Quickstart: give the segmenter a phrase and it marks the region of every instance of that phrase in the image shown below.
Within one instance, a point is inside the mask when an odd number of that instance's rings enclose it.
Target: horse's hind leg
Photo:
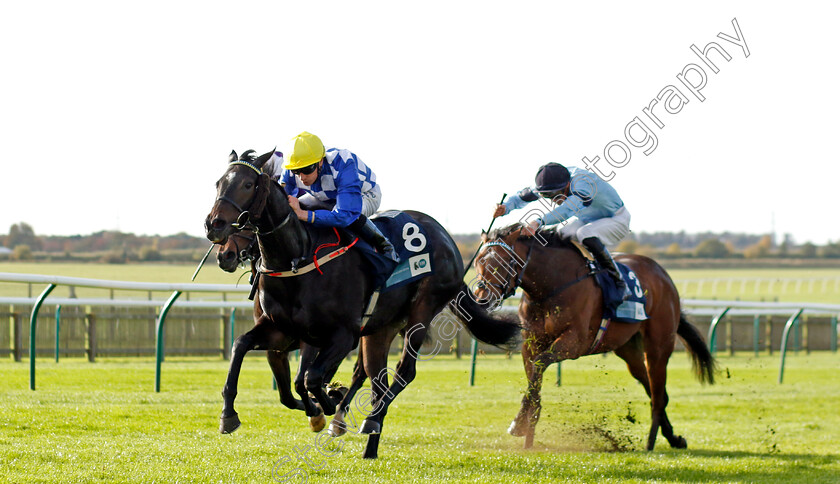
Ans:
[[[614,353],[625,361],[632,376],[642,384],[649,398],[651,395],[651,389],[645,364],[645,359],[641,343],[642,343],[641,335],[638,333],[622,346],[614,350]],[[686,448],[686,440],[679,436],[675,436],[671,425],[663,408],[661,413],[659,422],[663,435],[668,441],[671,446],[677,448]],[[664,394],[664,405],[667,406],[668,400],[667,391]],[[648,445],[650,450],[651,443],[649,441]]]
[[[364,343],[364,337],[359,349],[357,360],[354,366],[354,371],[350,386],[339,402],[337,406],[336,412],[330,424],[329,429],[330,434],[334,436],[340,436],[346,433],[347,429],[347,424],[344,419],[350,409],[350,403],[367,378],[364,366],[364,353],[363,349]],[[352,427],[355,429],[355,420]]]
[[[667,341],[653,341],[650,335],[653,329],[649,326],[644,345],[647,365],[648,380],[650,384],[651,410],[651,427],[646,448],[648,450],[653,450],[658,431],[662,430],[663,435],[673,448],[684,448],[688,445],[683,437],[674,435],[673,428],[667,416],[666,411],[668,400],[666,389],[667,371],[667,364],[670,357],[674,342],[673,333]],[[649,325],[655,321],[649,321]]]
[[[368,372],[375,394],[374,407],[367,419],[363,423],[361,432],[370,434],[363,458],[377,458],[378,446],[384,420],[390,405],[400,392],[415,379],[417,358],[433,317],[442,310],[446,302],[435,301],[421,289],[409,313],[408,324],[405,331],[404,345],[401,357],[393,374],[393,383],[388,386],[388,368],[383,365],[388,362],[382,358],[380,370],[371,365]],[[387,350],[390,345],[381,347],[387,358]],[[369,356],[366,350],[365,359]]]

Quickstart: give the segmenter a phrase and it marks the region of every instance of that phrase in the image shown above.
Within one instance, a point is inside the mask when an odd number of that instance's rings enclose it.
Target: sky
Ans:
[[[203,221],[215,198],[214,182],[223,174],[230,150],[290,151],[292,137],[304,130],[317,134],[327,145],[351,150],[373,169],[383,190],[382,209],[415,209],[434,216],[452,233],[474,233],[486,227],[497,200],[532,184],[537,168],[550,161],[583,168],[585,156],[607,175],[632,214],[631,231],[737,232],[791,234],[797,243],[840,241],[840,227],[835,222],[838,113],[838,8],[832,2],[709,2],[689,4],[666,2],[240,2],[192,1],[94,2],[5,2],[0,9],[0,146],[5,155],[0,196],[0,234],[19,221],[31,224],[38,235],[74,235],[106,230],[165,235],[183,232],[203,237]],[[709,52],[716,74],[690,48],[704,48],[715,41],[731,59]],[[636,148],[626,137],[644,140],[641,124],[624,131],[636,117],[657,140]],[[696,95],[677,78],[686,69],[683,79],[694,86],[706,82]],[[652,101],[669,96],[672,113]],[[514,213],[495,223],[516,222]],[[657,127],[645,108],[663,124]]]

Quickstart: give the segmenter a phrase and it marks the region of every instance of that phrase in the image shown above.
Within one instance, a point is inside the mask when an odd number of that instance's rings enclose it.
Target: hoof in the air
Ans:
[[[318,415],[313,417],[309,417],[309,424],[312,431],[317,433],[321,431],[326,425],[326,419],[323,412]]]
[[[364,434],[377,434],[381,433],[381,425],[380,423],[367,419],[363,421],[359,431],[359,433]]]
[[[679,449],[683,449],[687,448],[687,441],[681,436],[676,436],[673,442],[670,442],[672,447],[675,448]]]
[[[327,391],[327,395],[334,401],[337,406],[347,393],[349,389],[346,387],[341,386],[341,387],[332,388]]]
[[[220,420],[220,432],[223,434],[229,434],[237,430],[241,425],[241,423],[238,417],[238,414],[234,414],[233,416],[227,417],[222,417]]]

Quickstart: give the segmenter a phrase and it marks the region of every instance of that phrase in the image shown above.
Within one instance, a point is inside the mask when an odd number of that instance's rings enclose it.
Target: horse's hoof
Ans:
[[[672,442],[668,442],[671,444],[672,448],[683,449],[687,448],[687,443],[686,439],[681,436],[675,436]]]
[[[332,388],[327,391],[327,395],[334,401],[337,406],[349,391],[347,387],[340,386],[342,387]]]
[[[380,423],[367,419],[363,421],[359,431],[359,433],[364,434],[381,434],[381,425]]]
[[[220,422],[220,432],[223,434],[228,434],[234,432],[242,425],[238,417],[238,414],[235,414],[229,417],[221,417]]]
[[[515,419],[511,424],[508,429],[508,433],[513,436],[519,437],[523,437],[526,433],[520,429],[517,425],[517,423]]]
[[[332,420],[328,429],[329,434],[333,437],[343,436],[346,432],[346,426],[342,419],[339,418],[339,414],[337,414]]]
[[[321,431],[326,425],[326,419],[323,412],[317,416],[313,417],[309,417],[309,424],[312,431],[317,433]]]

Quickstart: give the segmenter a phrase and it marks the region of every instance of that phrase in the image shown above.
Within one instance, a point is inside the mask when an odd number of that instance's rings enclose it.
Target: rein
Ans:
[[[511,280],[507,280],[504,285],[487,281],[482,279],[479,284],[488,285],[499,290],[504,295],[502,299],[506,299],[513,295],[517,289],[521,284],[525,269],[530,261],[534,242],[532,238],[525,261],[518,273],[513,285],[509,288]],[[548,295],[538,299],[532,298],[537,303],[551,298],[586,279],[604,271],[604,269],[599,270],[594,262],[587,259],[586,264],[588,271],[584,274],[575,279],[556,288]],[[515,254],[514,249],[508,244],[502,240],[497,240],[484,244],[484,247],[489,247],[498,246],[502,247],[511,254]],[[514,258],[513,255],[507,263],[509,267]]]
[[[533,243],[529,245],[527,256],[518,273],[514,284],[509,289],[510,280],[506,281],[504,285],[487,281],[482,278],[480,284],[488,285],[499,290],[503,295],[503,300],[512,296],[521,283],[525,269],[530,261]],[[513,248],[502,240],[485,243],[484,248],[489,247],[498,246],[502,247],[511,254],[513,254],[507,264],[510,267],[515,258],[515,252]]]

